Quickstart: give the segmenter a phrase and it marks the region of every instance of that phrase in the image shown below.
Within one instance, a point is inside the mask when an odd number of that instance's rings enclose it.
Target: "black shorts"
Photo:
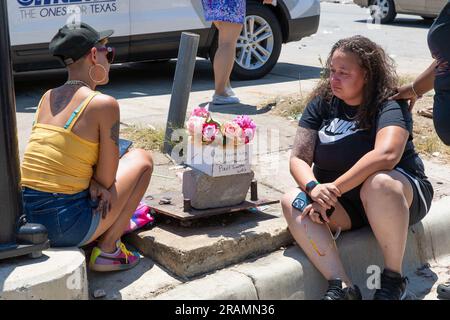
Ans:
[[[422,220],[429,211],[434,193],[433,188],[428,179],[414,176],[400,168],[396,168],[395,170],[402,173],[411,183],[413,191],[413,198],[412,203],[409,209],[410,216],[409,225],[412,225]],[[351,220],[351,229],[354,230],[369,225],[369,224],[360,196],[361,185],[343,194],[338,200],[342,206],[343,206]]]

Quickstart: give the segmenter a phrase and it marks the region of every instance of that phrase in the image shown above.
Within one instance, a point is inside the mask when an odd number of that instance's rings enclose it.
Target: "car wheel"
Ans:
[[[382,24],[390,23],[394,20],[397,13],[396,14],[395,6],[393,0],[372,0],[370,8],[370,14],[373,19],[377,22],[379,21]]]
[[[280,25],[275,15],[266,5],[249,3],[247,6],[245,23],[237,44],[235,61],[232,72],[231,78],[239,80],[248,80],[259,79],[271,71],[275,65],[280,55],[282,43],[282,34]],[[211,55],[212,61],[217,49],[217,40],[211,49]]]

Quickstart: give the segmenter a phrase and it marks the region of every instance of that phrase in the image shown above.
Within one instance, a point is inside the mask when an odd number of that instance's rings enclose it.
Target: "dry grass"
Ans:
[[[133,147],[137,148],[141,148],[147,150],[155,150],[162,151],[164,140],[165,133],[163,129],[158,129],[147,127],[143,127],[131,125],[121,130],[121,137],[133,141]]]
[[[265,102],[258,106],[260,108],[264,108],[268,107],[272,108],[272,112],[277,115],[291,119],[297,119],[303,112],[306,106],[307,102],[307,96],[303,95],[295,94],[297,95],[292,95],[280,97],[275,98]]]

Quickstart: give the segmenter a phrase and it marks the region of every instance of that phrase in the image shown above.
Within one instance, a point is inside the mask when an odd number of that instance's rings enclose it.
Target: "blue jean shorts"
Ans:
[[[28,188],[23,188],[23,208],[28,222],[42,224],[47,228],[49,240],[52,247],[79,247],[85,245],[98,228],[101,218],[100,214],[92,210],[97,207],[98,203],[90,199],[89,191],[87,190],[71,195],[66,194],[42,192]]]

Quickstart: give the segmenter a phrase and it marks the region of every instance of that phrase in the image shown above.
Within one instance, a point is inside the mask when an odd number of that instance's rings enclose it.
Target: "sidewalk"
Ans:
[[[143,299],[166,299],[170,300],[185,299],[262,299],[319,299],[326,288],[326,282],[297,246],[290,246],[256,258],[196,277],[183,279],[172,274],[150,259],[144,258],[139,266],[127,272],[110,274],[98,274],[88,273],[90,292],[101,289],[106,293],[105,299],[122,299],[126,300]],[[410,281],[408,288],[408,299],[412,300],[419,299],[436,300],[436,286],[450,278],[450,258],[448,254],[450,246],[450,236],[447,231],[450,226],[448,211],[450,203],[450,197],[446,197],[434,204],[432,211],[422,222],[413,227],[409,233],[404,265],[404,270]],[[345,267],[353,281],[362,289],[364,299],[371,299],[374,291],[367,288],[366,283],[372,272],[367,272],[369,266],[381,266],[382,260],[379,248],[371,232],[367,229],[344,233],[337,241]]]
[[[151,230],[136,234],[134,242],[148,253],[160,257],[166,252],[174,253],[172,269],[181,274],[183,268],[176,269],[173,265],[182,255],[186,264],[197,256],[199,262],[193,276],[179,276],[154,259],[144,258],[138,266],[130,271],[111,274],[95,274],[88,271],[89,297],[97,289],[105,289],[107,299],[236,299],[314,299],[319,297],[325,285],[323,279],[305,257],[299,248],[293,244],[278,203],[255,217],[246,212],[223,220],[218,219],[215,225],[196,229],[190,228],[180,229],[162,220]],[[218,121],[232,118],[239,114],[249,114],[258,125],[258,134],[279,142],[257,152],[258,162],[254,168],[261,195],[277,199],[287,190],[295,185],[288,169],[288,161],[297,126],[297,120],[289,120],[276,115],[269,109],[256,108],[275,98],[296,93],[306,94],[315,86],[320,70],[319,66],[304,62],[304,51],[295,57],[297,65],[290,64],[291,56],[261,80],[235,82],[234,90],[243,103],[235,106],[211,106],[211,110]],[[428,216],[429,226],[410,233],[407,259],[405,261],[405,271],[411,279],[411,296],[421,299],[435,299],[435,285],[448,278],[445,255],[450,254],[450,243],[445,233],[450,229],[450,169],[435,162],[426,161],[426,169],[436,190],[433,208],[436,212]],[[115,66],[112,83],[102,91],[117,97],[121,108],[121,119],[124,124],[165,128],[170,99],[171,77],[167,75],[174,71],[175,63],[153,65],[137,64]],[[342,235],[338,242],[350,274],[358,284],[365,288],[367,264],[380,264],[379,251],[370,232],[362,230]],[[181,186],[171,162],[162,154],[154,152],[155,170],[147,195],[180,190]],[[210,62],[199,60],[196,66],[193,85],[188,108],[188,114],[195,107],[208,101],[214,92]],[[17,114],[19,146],[22,155],[29,136],[36,99],[44,90],[37,85],[20,97],[18,108],[22,111]],[[63,81],[64,76],[60,73],[36,76],[36,83],[46,82],[45,86],[56,84]],[[160,250],[157,255],[151,251],[157,244]],[[436,201],[443,201],[443,206],[435,208]],[[371,297],[367,289],[364,293],[366,298]],[[431,268],[422,268],[429,261]],[[436,244],[436,233],[441,240]],[[285,51],[297,44],[290,44]],[[361,246],[354,246],[356,240]]]
[[[282,216],[280,204],[275,204],[263,213],[260,220],[248,212],[236,217],[236,222],[226,222],[216,227],[210,226],[203,228],[178,228],[164,220],[150,231],[139,232],[128,239],[143,252],[164,261],[163,265],[154,259],[145,258],[139,266],[128,272],[107,275],[88,273],[90,293],[102,288],[106,293],[106,299],[319,299],[326,286],[326,282],[294,243]],[[411,228],[404,264],[405,274],[410,278],[409,299],[436,299],[436,286],[450,277],[450,235],[447,231],[450,227],[450,173],[448,167],[425,159],[426,171],[435,188],[435,196],[431,212],[421,223]],[[284,119],[269,111],[260,113],[255,109],[252,115],[260,130],[278,128],[280,145],[276,149],[266,153],[258,153],[260,161],[253,167],[263,195],[278,198],[295,184],[287,168],[290,151],[298,122]],[[337,241],[345,266],[355,283],[360,284],[365,299],[370,299],[373,293],[365,284],[368,277],[367,268],[371,265],[382,266],[381,252],[370,230],[364,229],[343,234]],[[156,161],[154,175],[147,195],[170,191],[179,191],[181,187],[172,163],[162,154],[154,153]],[[240,112],[245,113],[250,106],[215,107],[211,109],[218,120],[229,118]],[[249,244],[256,255],[247,254]],[[176,266],[176,255],[182,257]],[[271,251],[265,252],[261,249],[269,247]],[[191,268],[184,271],[184,264]]]
[[[110,274],[95,274],[88,271],[89,297],[99,288],[106,292],[106,299],[317,299],[326,287],[325,281],[293,242],[281,213],[281,208],[278,204],[272,206],[257,218],[251,218],[247,212],[231,218],[222,227],[221,220],[208,229],[184,229],[191,234],[184,236],[179,230],[162,220],[152,230],[136,234],[134,242],[149,254],[156,244],[160,246],[159,258],[167,251],[175,252],[179,256],[192,254],[199,258],[209,257],[206,270],[198,269],[193,276],[178,276],[165,266],[151,258],[144,258],[138,266],[130,271]],[[274,114],[269,108],[261,109],[255,107],[277,97],[298,92],[300,82],[294,80],[277,83],[278,75],[268,75],[266,84],[243,86],[234,89],[245,104],[233,106],[210,106],[216,120],[232,119],[237,114],[249,114],[258,125],[258,134],[273,138],[279,144],[269,145],[267,150],[257,150],[258,161],[253,168],[260,187],[261,195],[279,199],[284,192],[295,185],[288,169],[288,160],[297,127],[297,121],[283,118]],[[426,160],[426,170],[435,188],[435,201],[432,208],[433,213],[425,219],[423,228],[410,232],[405,270],[411,281],[410,298],[435,299],[435,286],[449,277],[446,257],[450,252],[450,241],[447,236],[450,225],[450,173],[447,166]],[[365,288],[367,266],[381,264],[379,251],[371,233],[366,229],[342,235],[337,242],[350,275],[362,287],[365,298],[370,298],[371,292]],[[163,127],[166,120],[170,94],[158,96],[120,99],[122,123],[148,125]],[[181,185],[171,162],[165,155],[154,152],[155,170],[147,195],[181,190]],[[204,88],[191,93],[188,114],[196,106],[208,101],[214,91]],[[32,117],[18,117],[19,136],[20,146],[24,146],[28,137],[27,128],[31,127]],[[312,78],[301,82],[302,93],[306,94],[318,80]],[[118,94],[131,89],[125,85]],[[239,219],[247,219],[247,224],[239,224]],[[424,267],[429,262],[431,267]],[[202,237],[209,241],[201,241]],[[224,249],[228,254],[223,255]]]

